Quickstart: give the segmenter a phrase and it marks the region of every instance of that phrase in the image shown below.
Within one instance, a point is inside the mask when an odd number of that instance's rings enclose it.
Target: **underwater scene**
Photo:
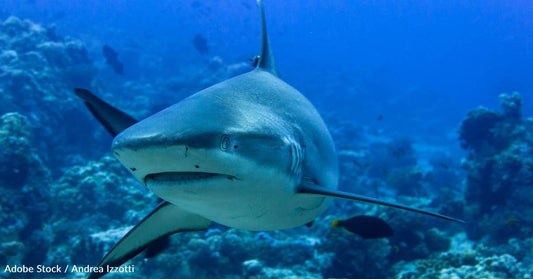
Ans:
[[[533,278],[533,2],[524,0],[502,1],[372,1],[188,0],[120,1],[0,0],[0,278],[248,278],[252,279],[341,278],[451,279],[466,278]]]

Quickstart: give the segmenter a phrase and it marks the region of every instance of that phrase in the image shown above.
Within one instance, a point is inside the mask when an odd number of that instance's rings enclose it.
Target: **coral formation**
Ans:
[[[465,200],[466,206],[466,219],[477,220],[475,224],[468,226],[469,238],[478,239],[484,236],[503,243],[512,237],[525,237],[531,234],[531,230],[522,226],[533,221],[531,206],[533,195],[531,188],[533,184],[533,119],[522,119],[522,100],[520,95],[516,92],[510,95],[504,94],[500,96],[503,112],[497,112],[482,108],[472,110],[461,124],[459,131],[461,143],[470,153],[463,161],[463,167],[467,172]]]
[[[407,168],[416,165],[416,153],[412,145],[412,141],[404,138],[394,139],[388,142],[378,142],[371,145],[369,149],[369,153],[372,156],[367,160],[370,165],[368,175],[371,177],[376,177],[385,178],[395,169]]]
[[[31,145],[32,126],[28,118],[18,113],[6,113],[0,117],[0,185],[9,188],[21,188],[25,183],[34,181],[39,177],[46,176],[47,169],[43,165],[38,155]]]
[[[30,144],[32,135],[31,124],[27,117],[18,113],[6,113],[0,117],[0,237],[1,255],[7,255],[7,258],[0,256],[0,263],[4,263],[19,260],[32,263],[44,260],[49,245],[49,241],[41,230],[49,209],[48,203],[50,198],[49,188],[42,186],[51,183],[50,173]],[[31,252],[32,258],[26,257]]]
[[[342,121],[334,114],[325,117],[340,155],[340,188],[463,218],[464,205],[468,238],[477,241],[475,245],[461,232],[463,227],[403,211],[337,200],[331,208],[311,225],[283,231],[253,232],[228,228],[215,224],[207,231],[180,233],[169,238],[170,245],[157,255],[142,254],[130,262],[136,266],[136,274],[128,274],[133,278],[367,278],[532,278],[533,241],[531,233],[533,195],[531,189],[533,182],[533,120],[523,118],[521,96],[517,93],[501,95],[502,112],[479,108],[470,111],[459,127],[460,144],[470,153],[461,164],[467,175],[464,180],[455,160],[440,149],[438,158],[428,158],[412,140],[393,138],[355,123]],[[179,76],[133,80],[124,77],[116,83],[102,75],[89,59],[85,45],[80,41],[59,36],[52,27],[46,28],[26,20],[11,17],[0,23],[0,254],[0,264],[61,264],[94,265],[134,225],[155,207],[156,199],[110,156],[101,156],[107,151],[110,139],[84,109],[81,102],[70,93],[73,86],[95,88],[99,95],[137,118],[141,118],[209,85],[250,68],[248,63],[228,65],[219,57],[207,58],[197,65],[180,68]],[[329,227],[334,218],[347,218],[356,214],[365,214],[383,218],[395,231],[393,238],[378,240],[366,240],[345,231]],[[149,67],[157,68],[162,61],[150,61]],[[80,273],[69,273],[68,278],[85,277]],[[15,276],[0,274],[3,279]],[[463,183],[466,188],[463,201]]]
[[[395,264],[392,269],[396,279],[419,278],[429,279],[454,278],[530,278],[532,274],[533,269],[531,265],[526,263],[528,259],[521,259],[512,254],[513,252],[520,254],[531,248],[531,246],[522,247],[518,250],[510,251],[504,251],[510,249],[488,249],[482,245],[477,245],[472,248],[458,247],[452,248],[449,252],[445,252],[433,255],[426,259],[421,259],[410,262],[401,261]]]
[[[79,112],[82,106],[79,102],[75,102],[71,93],[74,86],[89,86],[94,76],[96,71],[88,57],[86,47],[80,40],[65,39],[57,35],[53,27],[46,28],[26,20],[21,20],[16,17],[10,17],[0,23],[0,66],[0,113],[15,111],[25,114],[32,120],[33,128],[46,141],[38,141],[36,147],[39,151],[41,158],[51,166],[56,163],[63,165],[67,163],[62,158],[68,158],[67,154],[74,154],[73,150],[69,152],[70,146],[65,143],[81,141],[78,135],[82,133],[82,128],[89,128],[97,126],[89,121],[90,117],[79,117]],[[85,146],[94,146],[97,151],[102,145],[93,145],[90,140],[86,138]],[[79,125],[85,120],[85,125]],[[74,123],[75,118],[80,121]]]
[[[148,191],[140,186],[137,181],[132,178],[114,158],[106,156],[97,161],[93,161],[84,166],[74,166],[65,171],[64,175],[55,183],[51,187],[52,200],[51,204],[53,211],[54,228],[58,237],[66,237],[70,234],[77,233],[89,234],[115,227],[119,227],[137,222],[153,208],[153,195]],[[70,227],[73,223],[79,224],[74,228]],[[82,224],[91,223],[89,228]],[[131,212],[135,212],[132,216]]]

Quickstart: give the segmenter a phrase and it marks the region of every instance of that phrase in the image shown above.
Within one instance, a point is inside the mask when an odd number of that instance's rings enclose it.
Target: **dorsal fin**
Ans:
[[[271,50],[266,27],[266,23],[264,10],[263,5],[261,0],[257,0],[258,5],[260,9],[261,15],[262,37],[262,48],[259,62],[257,65],[257,69],[261,69],[268,72],[276,76],[280,76],[279,75]]]

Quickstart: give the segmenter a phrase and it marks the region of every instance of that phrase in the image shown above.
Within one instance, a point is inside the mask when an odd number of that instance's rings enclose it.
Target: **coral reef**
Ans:
[[[36,178],[46,177],[48,171],[43,165],[40,158],[31,145],[32,125],[27,117],[18,113],[6,113],[0,117],[0,185],[7,188],[20,188],[25,184],[29,182],[36,183]]]
[[[427,279],[458,278],[531,278],[533,270],[532,266],[528,262],[531,258],[518,258],[512,253],[522,254],[531,248],[531,240],[530,244],[511,251],[512,249],[500,247],[498,248],[488,249],[482,244],[475,245],[475,247],[454,247],[448,252],[433,255],[426,259],[415,260],[411,262],[401,261],[395,264],[392,269],[396,279],[421,278]],[[459,240],[459,243],[465,243],[464,237],[460,233],[455,240]]]
[[[64,175],[51,185],[51,206],[53,210],[52,220],[54,220],[53,226],[57,237],[66,237],[70,234],[88,234],[136,223],[153,209],[155,199],[151,193],[145,189],[132,177],[124,169],[114,158],[104,156],[98,161],[93,161],[84,166],[74,166],[65,171]],[[90,227],[83,225],[91,223]],[[72,224],[77,224],[72,229]]]
[[[320,273],[329,278],[358,278],[363,276],[366,278],[384,278],[387,274],[387,268],[390,263],[387,258],[391,251],[391,247],[386,240],[366,241],[354,235],[347,235],[343,236],[339,235],[333,235],[325,241],[323,245],[317,248],[322,253],[330,255],[326,266],[322,267],[323,271]]]
[[[49,209],[48,203],[50,198],[50,194],[47,187],[43,187],[51,182],[50,173],[30,144],[32,135],[31,130],[31,124],[28,118],[18,113],[6,113],[0,117],[0,248],[0,263],[23,261],[32,263],[44,260],[49,243],[42,231],[42,227]],[[29,252],[33,253],[31,258],[26,257]]]
[[[533,222],[531,203],[533,196],[531,189],[533,182],[533,120],[522,118],[522,100],[520,95],[516,92],[510,95],[504,94],[500,96],[503,112],[497,112],[482,108],[478,108],[471,111],[461,124],[459,131],[462,146],[470,152],[467,158],[463,160],[462,166],[467,172],[465,199],[466,206],[466,219],[478,221],[468,227],[469,238],[476,239],[487,237],[499,242],[504,242],[513,237],[526,237],[531,234],[531,229],[524,225]]]
[[[112,157],[104,157],[97,161],[90,162],[84,166],[74,166],[65,171],[64,175],[55,182],[50,184],[49,212],[35,239],[35,243],[30,239],[26,239],[24,243],[37,247],[43,243],[47,243],[55,248],[43,247],[43,258],[36,263],[59,264],[63,263],[90,264],[95,265],[100,259],[105,251],[109,250],[120,238],[127,231],[115,229],[136,224],[155,207],[153,195],[144,189],[133,179],[128,176],[126,171]],[[28,257],[35,258],[35,250]],[[112,234],[113,228],[116,233]]]
[[[85,129],[97,126],[90,122],[88,115],[78,113],[83,105],[78,101],[74,102],[72,87],[86,87],[90,85],[96,71],[88,57],[85,46],[81,41],[61,38],[52,27],[46,28],[26,20],[21,20],[15,17],[10,17],[0,23],[0,66],[0,113],[15,111],[25,114],[32,120],[33,129],[46,140],[37,142],[35,146],[43,159],[51,167],[56,164],[63,165],[67,164],[63,158],[68,158],[67,154],[75,154],[68,143],[78,143],[98,150],[102,141],[79,137]],[[92,142],[101,143],[96,145]]]
[[[169,245],[158,255],[143,253],[129,262],[136,266],[136,272],[128,276],[135,278],[363,278],[531,278],[533,207],[533,160],[533,120],[523,118],[521,96],[517,93],[501,95],[502,112],[479,108],[470,111],[459,127],[459,141],[469,153],[462,163],[466,176],[460,170],[457,161],[441,148],[436,151],[439,155],[431,158],[427,147],[408,139],[387,136],[384,132],[339,119],[334,113],[326,117],[339,154],[341,176],[339,188],[467,219],[466,227],[399,210],[339,200],[311,225],[282,231],[254,232],[233,229],[214,224],[206,231],[180,233],[169,238]],[[194,65],[181,67],[175,76],[129,79],[123,76],[118,82],[100,72],[89,59],[85,45],[80,41],[59,36],[52,27],[43,27],[26,20],[11,17],[0,23],[0,245],[0,264],[61,264],[94,265],[135,224],[156,206],[156,198],[139,184],[114,158],[106,156],[110,139],[71,92],[72,87],[91,87],[102,97],[139,119],[178,101],[191,93],[250,68],[247,62],[228,65],[219,57],[206,58]],[[394,229],[395,235],[387,239],[367,240],[343,230],[329,227],[333,219],[350,217],[358,214],[372,215],[383,219]],[[157,69],[165,61],[161,59],[145,66]],[[82,278],[84,273],[68,273],[67,278]],[[106,278],[119,278],[122,274],[111,274]],[[16,276],[2,273],[0,277],[11,278]]]
[[[416,153],[412,145],[412,141],[404,138],[394,139],[388,142],[377,142],[372,144],[369,149],[370,158],[368,158],[368,162],[370,165],[368,175],[372,177],[386,178],[390,173],[396,169],[411,167],[416,165]]]
[[[508,148],[510,144],[519,139],[523,139],[528,136],[527,127],[523,127],[522,110],[522,99],[519,93],[515,92],[511,95],[505,94],[500,95],[503,112],[501,113],[490,110],[484,107],[480,107],[470,111],[467,116],[462,122],[459,131],[459,139],[463,148],[471,150],[477,154],[489,156],[499,153]]]
[[[496,255],[480,259],[477,264],[462,263],[469,260],[463,256],[443,254],[439,258],[425,261],[419,261],[398,273],[395,278],[401,279],[414,278],[434,279],[453,278],[528,278],[524,276],[530,275],[530,271],[527,271],[515,258],[508,254]]]

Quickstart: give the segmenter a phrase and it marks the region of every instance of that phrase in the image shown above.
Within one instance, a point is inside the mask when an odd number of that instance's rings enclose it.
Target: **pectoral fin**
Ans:
[[[102,267],[106,272],[108,266],[116,267],[121,265],[138,254],[153,242],[161,238],[174,233],[188,231],[194,231],[207,229],[212,221],[198,215],[185,211],[178,207],[167,202],[163,202],[137,225],[124,236],[104,258],[97,266]],[[107,273],[91,273],[88,279],[99,278]]]
[[[113,137],[115,136],[125,129],[138,122],[134,118],[118,109],[105,102],[96,96],[88,90],[79,88],[75,88],[74,91],[77,96],[84,100],[85,104],[90,111]]]
[[[443,219],[460,223],[464,223],[464,221],[451,217],[432,212],[419,209],[399,204],[388,202],[365,196],[355,194],[347,192],[331,189],[314,184],[310,183],[303,183],[298,187],[297,191],[298,193],[313,194],[338,198],[346,199],[368,203],[381,205],[385,206],[392,207],[414,212],[436,217]]]

